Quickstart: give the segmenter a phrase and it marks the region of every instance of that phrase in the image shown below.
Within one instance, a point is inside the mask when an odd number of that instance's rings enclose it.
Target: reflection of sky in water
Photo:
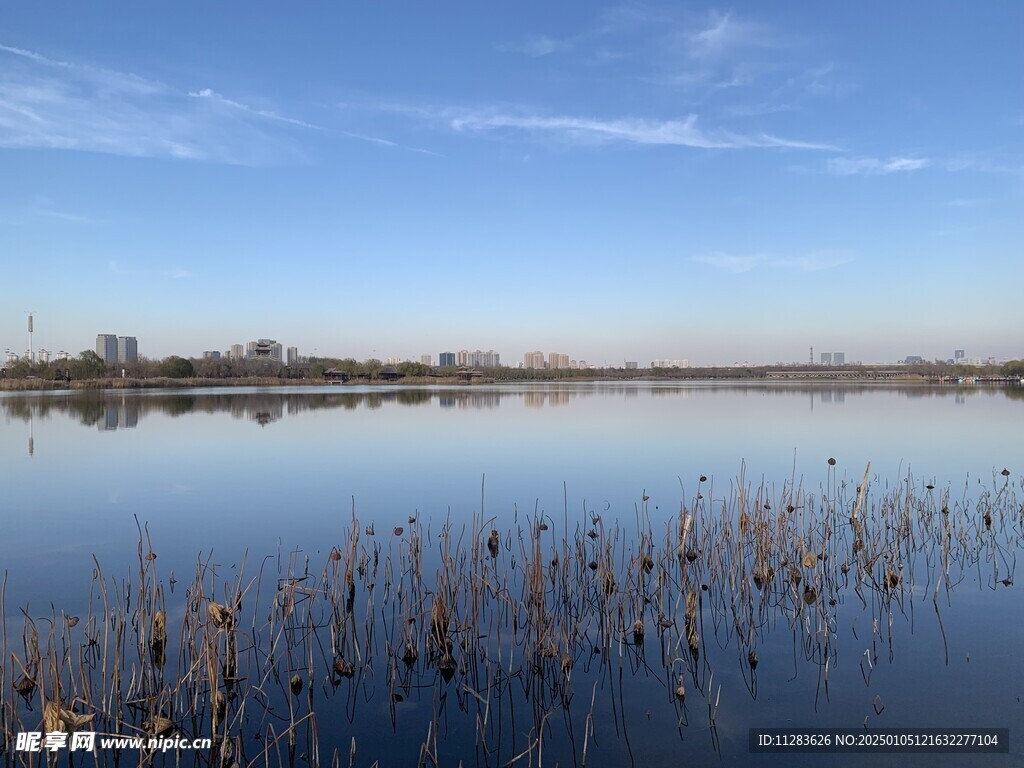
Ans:
[[[307,389],[66,395],[0,396],[1,505],[6,515],[0,560],[9,572],[8,609],[28,601],[39,607],[85,599],[94,552],[110,576],[131,568],[137,537],[133,515],[149,525],[162,575],[187,580],[198,553],[212,551],[228,573],[248,549],[251,558],[297,547],[316,553],[330,549],[354,507],[361,522],[386,532],[416,511],[425,519],[467,522],[480,506],[481,479],[485,477],[485,515],[507,528],[538,507],[560,521],[566,496],[571,521],[581,519],[584,507],[631,525],[642,492],[646,491],[655,525],[680,509],[680,478],[690,499],[703,472],[716,484],[711,498],[724,496],[745,460],[747,481],[780,484],[795,474],[814,493],[826,479],[826,458],[837,458],[837,479],[858,483],[867,460],[882,483],[899,481],[910,467],[918,481],[951,487],[954,498],[992,481],[993,470],[1022,471],[1016,428],[1024,403],[1018,390],[782,385],[652,385],[576,384],[433,390]],[[1019,695],[1024,669],[1009,650],[1022,647],[1020,604],[995,645],[972,632],[1006,609],[1004,595],[987,590],[984,563],[974,581],[957,592],[945,626],[953,652],[947,669],[931,598],[913,603],[915,634],[897,634],[898,667],[881,663],[869,689],[861,680],[858,656],[864,652],[870,627],[857,640],[848,627],[839,634],[840,664],[832,673],[837,704],[819,703],[817,725],[859,726],[877,692],[891,710],[885,726],[946,722],[946,702],[930,682],[937,668],[964,712],[990,712],[993,700],[1008,708],[1004,716],[975,718],[973,725],[1000,725],[1024,721]],[[793,683],[792,638],[784,629],[762,645],[758,701],[750,701],[735,665],[719,664],[720,682],[730,690],[728,715],[739,729],[723,741],[724,757],[756,763],[773,762],[767,757],[746,755],[746,727],[812,722],[814,680]],[[634,743],[634,756],[660,764],[686,748],[664,711],[648,702],[655,724],[669,730],[665,738]],[[786,764],[850,763],[850,758],[786,757]],[[629,758],[619,743],[600,753],[608,762]],[[965,660],[973,646],[986,655]],[[928,756],[929,763],[957,764]]]
[[[874,473],[891,480],[910,468],[918,476],[960,489],[968,476],[990,483],[992,473],[1020,456],[1013,426],[1024,403],[1000,390],[836,387],[577,384],[464,390],[328,390],[166,392],[74,396],[52,395],[3,397],[0,406],[6,416],[0,436],[0,459],[10,470],[0,493],[15,522],[3,546],[6,556],[27,557],[45,552],[107,547],[132,533],[124,528],[133,513],[148,521],[166,547],[169,536],[190,550],[203,546],[266,547],[278,539],[307,546],[355,506],[360,519],[386,526],[416,510],[438,519],[449,512],[459,521],[479,508],[481,479],[486,477],[485,511],[504,520],[536,506],[561,517],[565,483],[571,513],[586,507],[631,520],[635,502],[645,489],[660,512],[678,510],[681,478],[689,496],[699,473],[709,474],[722,494],[746,461],[747,480],[782,483],[795,473],[813,491],[825,480],[826,458],[836,456],[838,477],[858,481],[869,459]],[[35,455],[26,451],[31,430]],[[51,534],[39,538],[40,524]]]

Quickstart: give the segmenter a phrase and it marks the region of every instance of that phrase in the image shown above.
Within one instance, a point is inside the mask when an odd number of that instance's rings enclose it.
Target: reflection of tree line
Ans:
[[[354,410],[361,407],[376,409],[390,403],[405,406],[423,406],[436,401],[441,408],[493,409],[499,407],[502,398],[521,398],[526,407],[565,406],[571,399],[614,393],[624,396],[635,396],[644,390],[654,397],[689,397],[702,387],[679,387],[625,388],[621,386],[589,387],[585,389],[534,389],[442,390],[410,389],[364,392],[296,393],[263,393],[251,394],[223,393],[203,394],[113,395],[91,390],[56,396],[18,395],[0,398],[0,405],[6,418],[28,422],[32,418],[44,418],[53,413],[68,414],[84,425],[106,430],[134,428],[141,417],[153,412],[175,417],[191,413],[229,413],[235,418],[252,420],[264,424],[304,412],[339,408]],[[780,385],[728,387],[716,384],[709,388],[719,391],[744,391],[752,395],[766,392],[779,395],[810,396],[822,403],[842,404],[846,396],[871,391],[895,391],[900,397],[913,398],[953,397],[959,402],[982,393],[994,393],[990,387],[971,387],[921,386],[837,387]],[[1008,398],[1024,401],[1024,387],[1005,387],[998,390]]]
[[[427,405],[436,400],[442,407],[455,406],[462,408],[493,408],[498,406],[501,397],[510,394],[493,391],[476,392],[405,389],[380,392],[295,393],[227,394],[212,394],[106,395],[89,391],[61,396],[16,396],[0,398],[0,404],[6,417],[27,422],[32,418],[45,418],[53,413],[65,414],[76,419],[84,426],[97,426],[101,429],[131,428],[137,425],[139,418],[154,412],[173,417],[194,413],[228,413],[234,418],[251,420],[261,424],[273,423],[287,415],[297,415],[304,412],[339,408],[354,410],[360,407],[377,409],[388,403],[406,406]]]

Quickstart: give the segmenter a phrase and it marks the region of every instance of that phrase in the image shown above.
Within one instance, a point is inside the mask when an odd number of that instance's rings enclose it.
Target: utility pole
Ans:
[[[30,310],[28,314],[28,324],[27,322],[29,339],[29,361],[30,363],[34,362],[33,333],[33,316]]]

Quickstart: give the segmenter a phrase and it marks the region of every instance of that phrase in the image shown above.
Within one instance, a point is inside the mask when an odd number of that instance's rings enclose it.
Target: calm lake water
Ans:
[[[893,493],[914,507],[923,555],[902,554],[900,586],[859,597],[848,583],[829,586],[835,603],[812,623],[796,603],[775,615],[763,598],[756,638],[757,674],[752,676],[745,623],[724,608],[701,641],[699,660],[673,664],[673,655],[688,659],[680,605],[678,642],[662,646],[648,623],[645,656],[627,653],[607,670],[576,655],[572,693],[544,723],[543,764],[581,765],[589,713],[596,726],[587,743],[587,765],[661,764],[965,764],[963,755],[753,755],[746,750],[749,727],[1010,727],[1010,755],[974,755],[973,764],[1024,765],[1024,576],[1014,572],[1022,543],[1022,497],[1024,389],[830,385],[580,383],[449,388],[348,387],[80,393],[0,394],[0,507],[3,511],[0,569],[5,571],[8,645],[20,643],[23,615],[86,615],[95,556],[110,579],[139,572],[137,519],[148,528],[161,585],[174,578],[180,596],[201,559],[216,563],[224,580],[273,554],[275,570],[297,550],[320,570],[332,548],[344,546],[344,528],[374,526],[385,557],[395,526],[422,533],[426,571],[438,568],[445,521],[456,539],[493,528],[502,532],[502,561],[513,571],[523,531],[546,519],[559,540],[577,538],[582,553],[588,529],[617,529],[610,546],[626,561],[646,528],[657,540],[676,528],[682,507],[699,521],[736,514],[737,493],[763,491],[773,515],[798,488],[804,501],[846,523],[867,463],[871,462],[869,507]],[[496,729],[482,748],[468,683],[450,683],[452,699],[437,716],[439,683],[410,682],[396,705],[380,661],[355,695],[342,685],[323,689],[326,703],[319,711],[319,749],[325,765],[336,748],[346,765],[353,736],[359,745],[357,765],[415,764],[432,725],[443,764],[502,765],[530,747],[537,695],[517,677],[519,714],[492,713]],[[942,545],[930,522],[946,514],[963,520],[952,534],[958,554],[936,599]],[[828,690],[808,642],[828,635]],[[723,528],[707,527],[697,566],[704,564]],[[677,671],[689,676],[685,704],[672,699]],[[1002,509],[994,524],[979,522],[987,504]],[[845,534],[832,575],[857,533]],[[597,644],[596,625],[584,625],[578,634]],[[309,762],[309,744],[299,746],[295,763]],[[714,603],[719,581],[701,599]],[[753,545],[729,559],[755,555]]]

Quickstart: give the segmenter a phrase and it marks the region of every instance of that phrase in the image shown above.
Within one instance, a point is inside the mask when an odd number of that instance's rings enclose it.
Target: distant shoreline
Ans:
[[[392,387],[441,385],[471,388],[486,385],[597,382],[683,383],[704,381],[731,382],[848,384],[881,383],[924,384],[957,384],[957,380],[911,374],[882,378],[865,377],[861,378],[808,376],[795,375],[784,379],[761,376],[724,376],[711,373],[706,376],[670,377],[658,376],[575,376],[568,378],[506,379],[485,378],[468,383],[455,377],[406,377],[392,381],[355,378],[345,383],[330,383],[322,379],[292,379],[271,377],[207,378],[110,378],[74,380],[70,382],[38,379],[0,379],[0,392],[37,391],[83,391],[106,390],[228,388],[239,387],[331,387],[345,388],[370,385]],[[1016,379],[991,377],[977,383],[985,384],[1016,384]]]

